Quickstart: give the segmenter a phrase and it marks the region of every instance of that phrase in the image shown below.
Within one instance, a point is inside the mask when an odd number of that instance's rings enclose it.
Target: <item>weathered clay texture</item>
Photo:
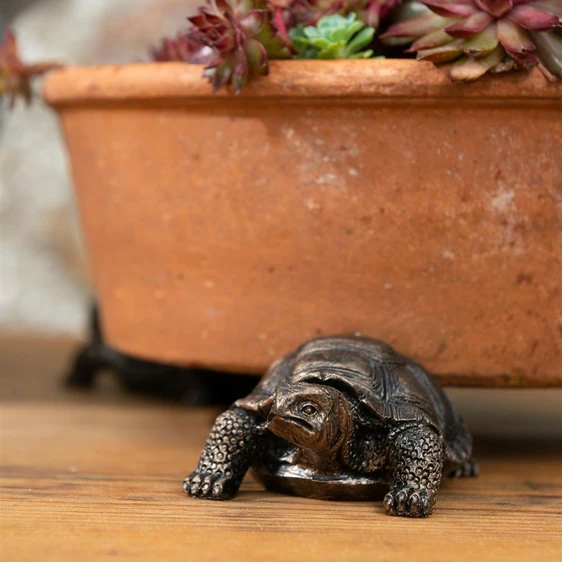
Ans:
[[[562,384],[562,86],[546,83],[539,72],[486,79],[472,85],[450,85],[441,70],[411,61],[277,62],[270,77],[251,85],[241,96],[213,95],[199,68],[173,64],[71,69],[53,74],[46,83],[46,100],[58,107],[67,137],[82,219],[109,342],[120,350],[155,360],[259,373],[275,358],[316,335],[359,331],[382,339],[422,363],[446,384],[539,385]]]

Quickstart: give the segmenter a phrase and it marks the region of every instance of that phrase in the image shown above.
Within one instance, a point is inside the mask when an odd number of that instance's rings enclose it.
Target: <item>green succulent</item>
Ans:
[[[375,28],[366,26],[362,21],[358,20],[354,12],[345,17],[338,14],[322,17],[315,26],[303,26],[302,24],[290,29],[289,34],[292,41],[298,52],[295,58],[308,59],[357,59],[370,58],[373,53],[372,49],[362,50],[371,43],[375,32]]]

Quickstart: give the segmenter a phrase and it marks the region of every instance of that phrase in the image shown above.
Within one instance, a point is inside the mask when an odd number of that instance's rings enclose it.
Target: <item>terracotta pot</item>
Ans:
[[[547,83],[538,71],[484,79],[472,85],[452,85],[444,73],[427,62],[377,61],[291,61],[271,64],[271,75],[248,86],[241,96],[213,94],[199,67],[171,64],[67,69],[50,75],[45,86],[45,99],[59,111],[68,144],[84,232],[109,343],[124,352],[159,361],[260,374],[272,360],[309,338],[324,334],[359,331],[382,339],[424,364],[447,384],[550,385],[562,384],[562,85]]]

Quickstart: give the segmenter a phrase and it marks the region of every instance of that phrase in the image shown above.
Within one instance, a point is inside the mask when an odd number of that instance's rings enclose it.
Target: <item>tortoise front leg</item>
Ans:
[[[255,416],[241,408],[231,408],[217,418],[201,455],[197,468],[184,480],[183,489],[190,497],[218,500],[232,499],[236,494],[247,471],[260,455],[262,447],[262,437],[265,430],[264,426],[259,424]]]
[[[392,479],[391,489],[385,497],[384,502],[385,508],[388,514],[392,515],[416,517],[426,517],[432,513],[437,493],[441,482],[444,456],[444,445],[442,437],[433,428],[421,425],[408,426],[391,438],[390,447],[390,464]]]

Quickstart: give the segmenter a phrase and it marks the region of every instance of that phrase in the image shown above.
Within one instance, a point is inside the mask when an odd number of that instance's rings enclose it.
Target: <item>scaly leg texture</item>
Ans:
[[[470,458],[457,468],[449,473],[449,478],[477,477],[479,474],[479,466],[476,460]]]
[[[265,431],[264,426],[259,424],[255,416],[240,408],[232,408],[219,416],[216,420],[202,453],[196,470],[184,480],[183,489],[189,496],[194,497],[217,500],[231,499],[235,496],[248,469],[260,457],[262,450],[262,437]]]
[[[388,514],[401,516],[420,517],[426,517],[431,514],[442,477],[444,450],[444,444],[441,435],[431,428],[420,424],[405,428],[397,433],[392,439],[390,445],[390,463],[392,478],[392,485],[384,500],[385,508]]]

